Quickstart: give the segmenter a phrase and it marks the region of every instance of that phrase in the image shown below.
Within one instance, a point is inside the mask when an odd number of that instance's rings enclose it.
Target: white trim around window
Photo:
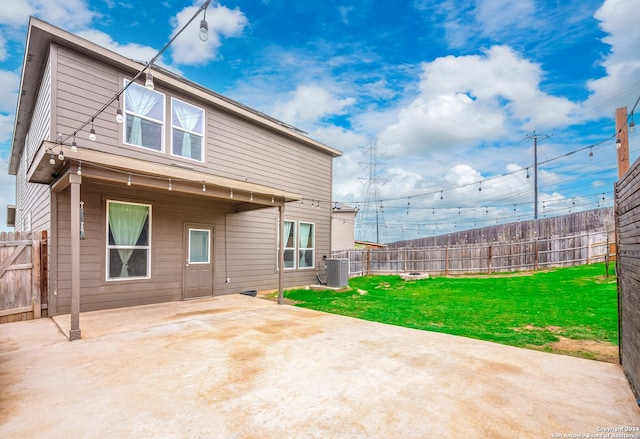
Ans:
[[[144,279],[149,279],[151,271],[151,223],[152,205],[144,204],[107,200],[106,205],[106,265],[105,272],[107,281],[114,281]]]
[[[124,114],[123,133],[123,143],[125,144],[160,152],[164,152],[165,124],[165,94],[149,89],[135,83],[130,83],[123,95],[124,99],[123,110]],[[125,85],[131,81],[125,80]]]
[[[299,230],[298,237],[299,235],[298,248],[298,269],[310,269],[315,268],[315,224],[301,221],[298,228]]]
[[[301,221],[284,220],[284,227],[285,244],[284,249],[284,270],[293,270],[298,269],[302,270],[315,268],[315,223]],[[278,238],[278,249],[280,243]],[[278,228],[278,236],[279,238],[279,226]]]
[[[284,270],[292,270],[297,268],[296,260],[296,229],[297,229],[295,221],[285,220],[284,223],[284,234],[285,238],[284,255]]]
[[[201,162],[204,162],[205,157],[205,130],[205,110],[174,97],[171,97],[171,155]]]

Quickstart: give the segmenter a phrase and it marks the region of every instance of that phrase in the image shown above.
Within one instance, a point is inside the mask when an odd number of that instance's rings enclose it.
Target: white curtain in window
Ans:
[[[289,238],[293,224],[293,223],[289,221],[285,221],[284,226],[284,246],[286,249]]]
[[[173,101],[173,109],[174,115],[180,127],[186,130],[194,131],[201,117],[202,111],[189,105],[184,104],[178,101]],[[182,156],[191,157],[191,137],[188,132],[183,133],[182,152]]]
[[[162,96],[147,90],[142,87],[135,84],[131,84],[125,93],[126,103],[126,110],[141,115],[148,116],[156,105],[161,102]],[[136,145],[142,145],[142,138],[141,119],[133,115],[133,119],[128,143]]]
[[[305,259],[306,250],[302,250],[308,248],[310,238],[310,234],[312,225],[310,224],[300,223],[300,255],[299,266],[303,267],[307,266]]]
[[[139,205],[115,203],[109,203],[109,226],[116,246],[135,246],[139,238],[148,215],[148,207]],[[121,277],[128,277],[128,262],[133,252],[133,249],[117,249],[119,257],[122,263]]]

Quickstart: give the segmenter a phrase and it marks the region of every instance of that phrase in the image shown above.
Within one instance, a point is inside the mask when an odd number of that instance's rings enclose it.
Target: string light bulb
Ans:
[[[116,110],[116,122],[120,124],[124,122],[123,113],[120,104],[120,97],[119,94],[117,98],[118,104],[118,106]]]
[[[82,163],[80,160],[77,170],[77,175],[80,176],[82,175]]]
[[[592,147],[590,147],[589,160],[593,160],[593,156],[594,156],[593,152]]]
[[[203,181],[202,184],[202,192],[206,192],[206,188],[205,181]]]
[[[631,116],[632,118],[629,124],[629,132],[631,133],[635,132],[635,123],[633,119],[633,112]]]
[[[617,137],[616,142],[616,149],[620,149],[622,145],[621,146],[621,141],[620,137]]]
[[[231,187],[230,192],[230,198],[234,198],[233,190]]]
[[[127,186],[131,186],[132,183],[131,178],[131,174],[128,175]]]
[[[147,88],[149,90],[154,90],[154,85],[153,76],[151,72],[149,71],[147,71],[145,77],[145,88]]]
[[[75,134],[74,135],[73,140],[71,146],[71,151],[75,153],[78,150],[76,141]]]
[[[62,147],[61,147],[59,152],[58,154],[58,158],[60,161],[64,161],[65,157],[64,158],[64,153],[62,149]]]
[[[252,191],[250,194],[250,201],[254,201],[254,196]]]
[[[91,127],[89,135],[89,139],[92,141],[96,141],[97,137],[96,136],[96,132],[94,128],[94,120],[92,119],[91,123]]]
[[[172,189],[172,181],[170,178],[169,181],[168,189],[171,193]]]
[[[56,162],[54,154],[51,154],[49,162],[51,165],[55,165]]]
[[[200,40],[204,42],[208,41],[208,24],[206,20],[206,15],[205,16],[205,18],[204,18],[200,21],[199,36]],[[206,10],[205,9],[205,13],[206,14]]]

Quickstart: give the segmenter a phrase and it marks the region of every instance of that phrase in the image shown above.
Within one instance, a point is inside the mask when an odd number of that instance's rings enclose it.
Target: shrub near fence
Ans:
[[[350,277],[371,274],[395,274],[415,272],[443,275],[521,271],[555,267],[560,267],[608,261],[611,250],[609,245],[611,232],[601,231],[599,232],[584,232],[568,236],[520,240],[509,242],[476,243],[415,248],[411,247],[347,250],[333,253],[332,257],[350,259]]]

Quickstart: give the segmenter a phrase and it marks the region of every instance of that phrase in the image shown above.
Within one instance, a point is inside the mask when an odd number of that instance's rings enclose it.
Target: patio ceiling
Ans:
[[[168,190],[181,193],[188,193],[204,197],[220,199],[232,204],[236,204],[236,210],[247,210],[270,206],[281,205],[287,202],[301,200],[303,196],[276,188],[250,182],[218,176],[193,170],[180,164],[161,164],[135,158],[121,156],[109,153],[81,148],[73,152],[69,146],[44,141],[41,146],[28,172],[27,178],[29,182],[53,185],[54,190],[59,191],[65,188],[69,179],[58,179],[69,172],[77,172],[79,165],[83,177],[112,182],[121,182],[125,188],[130,180],[132,186]],[[57,157],[62,147],[64,157],[63,162]],[[49,163],[52,153],[54,157],[54,164]]]

